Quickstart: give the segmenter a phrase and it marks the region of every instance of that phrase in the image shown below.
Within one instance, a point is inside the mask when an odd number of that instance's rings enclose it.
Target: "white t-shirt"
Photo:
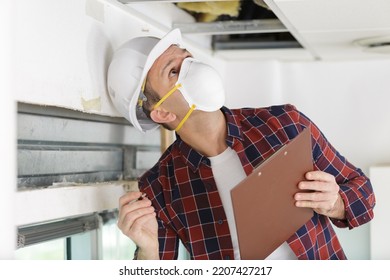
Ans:
[[[212,170],[227,218],[233,245],[235,259],[240,259],[238,239],[237,236],[236,226],[230,193],[231,189],[246,177],[246,175],[239,158],[236,152],[229,147],[222,153],[213,157],[209,157],[211,164]],[[285,241],[281,246],[276,249],[273,253],[266,258],[267,260],[274,259],[281,259],[285,260],[292,259],[298,259]]]

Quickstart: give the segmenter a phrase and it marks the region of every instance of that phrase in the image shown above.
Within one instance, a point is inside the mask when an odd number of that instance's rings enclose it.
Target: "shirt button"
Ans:
[[[230,256],[229,255],[225,255],[227,256],[224,256],[225,261],[226,260],[230,260]]]
[[[219,221],[218,219],[218,224],[221,225],[223,224],[223,220],[221,218]]]

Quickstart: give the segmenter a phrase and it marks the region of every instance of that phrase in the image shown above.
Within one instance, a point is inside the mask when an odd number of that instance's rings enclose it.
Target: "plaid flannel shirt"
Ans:
[[[246,174],[250,174],[255,166],[271,155],[279,148],[290,141],[308,126],[311,130],[312,141],[313,168],[334,175],[340,187],[340,193],[345,205],[346,220],[337,220],[315,213],[311,219],[286,241],[299,259],[347,259],[332,226],[353,228],[372,220],[375,197],[369,180],[360,169],[356,168],[337,152],[313,122],[291,105],[284,105],[265,108],[221,109],[227,121],[227,135],[226,142],[238,155]],[[192,259],[235,259],[227,220],[213,176],[209,159],[193,149],[178,137],[176,141],[164,152],[158,163],[143,175],[139,180],[140,190],[146,193],[151,200],[157,214],[160,259],[176,259],[178,255],[179,238],[188,251]]]

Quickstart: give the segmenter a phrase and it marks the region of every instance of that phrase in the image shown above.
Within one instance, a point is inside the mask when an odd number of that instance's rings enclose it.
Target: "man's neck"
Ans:
[[[197,151],[202,154],[209,157],[211,156],[215,156],[221,153],[226,150],[227,146],[226,142],[227,128],[226,120],[224,114],[220,111],[210,113],[203,113],[197,120],[193,121],[196,125],[190,125],[184,129],[180,135],[181,139]]]

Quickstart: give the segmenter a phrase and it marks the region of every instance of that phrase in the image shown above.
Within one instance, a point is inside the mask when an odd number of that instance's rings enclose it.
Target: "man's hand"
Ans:
[[[119,211],[118,226],[122,233],[129,237],[132,241],[136,243],[139,248],[138,255],[138,259],[159,259],[158,250],[158,236],[157,231],[158,227],[156,218],[156,214],[150,200],[146,197],[143,197],[141,192],[128,192],[119,199]]]
[[[298,185],[298,189],[308,191],[295,193],[296,207],[309,207],[319,214],[338,219],[345,219],[345,214],[344,203],[339,193],[339,186],[336,182],[334,176],[322,171],[310,171],[305,174],[306,181],[301,181]]]

